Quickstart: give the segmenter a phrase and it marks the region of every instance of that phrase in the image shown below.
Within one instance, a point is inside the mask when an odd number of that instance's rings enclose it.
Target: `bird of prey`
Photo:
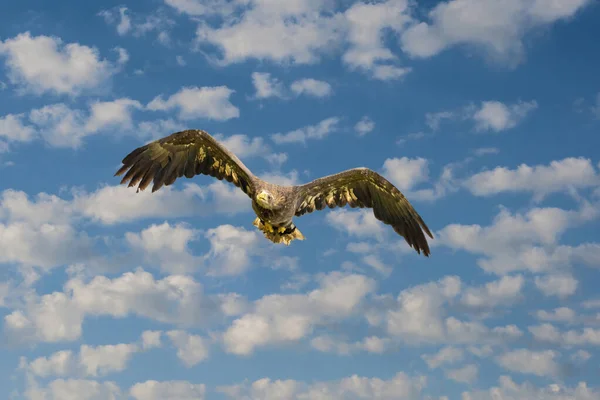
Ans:
[[[125,174],[120,183],[133,187],[138,184],[137,191],[144,190],[152,182],[152,193],[164,186],[172,185],[178,177],[192,178],[200,173],[233,183],[252,199],[252,207],[257,216],[253,223],[272,242],[289,244],[293,239],[304,240],[303,236],[291,219],[314,211],[348,205],[352,208],[371,208],[376,218],[386,224],[391,225],[395,232],[403,237],[410,246],[419,253],[429,256],[430,251],[425,234],[433,238],[428,227],[406,198],[393,184],[377,173],[367,168],[356,168],[320,178],[306,184],[294,186],[281,186],[259,179],[231,152],[204,130],[183,130],[149,143],[134,150],[121,161],[123,165],[114,176]]]

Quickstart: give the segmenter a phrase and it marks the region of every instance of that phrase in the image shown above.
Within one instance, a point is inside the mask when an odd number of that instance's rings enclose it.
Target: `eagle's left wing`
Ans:
[[[295,187],[299,197],[295,215],[298,216],[318,210],[322,210],[325,206],[332,208],[348,205],[353,208],[358,207],[367,207],[373,209],[374,215],[377,219],[393,227],[394,231],[404,237],[407,243],[419,253],[429,256],[430,250],[424,233],[433,238],[429,229],[421,217],[401,192],[391,183],[378,173],[366,168],[356,168],[315,180],[307,184]]]

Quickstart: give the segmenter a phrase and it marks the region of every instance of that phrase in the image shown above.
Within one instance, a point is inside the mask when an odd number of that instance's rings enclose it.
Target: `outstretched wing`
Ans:
[[[185,130],[149,143],[134,150],[122,160],[123,166],[116,172],[115,177],[127,172],[120,183],[124,184],[129,181],[129,188],[138,184],[138,191],[143,190],[153,181],[152,193],[164,186],[170,185],[179,177],[191,178],[199,174],[212,176],[220,180],[224,179],[241,188],[248,196],[252,195],[254,188],[254,176],[242,162],[233,154],[206,132],[201,130]]]
[[[394,231],[404,237],[407,243],[419,253],[429,256],[430,250],[424,233],[433,238],[432,234],[420,216],[401,192],[392,184],[378,173],[366,168],[357,168],[321,178],[297,187],[297,192],[299,196],[296,216],[322,209],[326,206],[330,208],[348,206],[353,207],[372,208],[377,219],[393,227]]]

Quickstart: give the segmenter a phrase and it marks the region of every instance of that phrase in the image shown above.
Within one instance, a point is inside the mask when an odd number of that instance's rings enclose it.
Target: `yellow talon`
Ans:
[[[278,230],[279,233],[284,233],[286,231],[286,227],[279,227]]]
[[[264,222],[264,226],[267,231],[273,233],[274,233],[274,229],[272,225],[270,223],[266,222]]]

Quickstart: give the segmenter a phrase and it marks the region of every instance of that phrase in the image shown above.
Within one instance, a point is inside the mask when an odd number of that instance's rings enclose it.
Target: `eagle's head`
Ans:
[[[263,208],[271,210],[278,208],[278,203],[277,199],[275,195],[268,191],[263,189],[257,194],[256,198],[256,202]]]

